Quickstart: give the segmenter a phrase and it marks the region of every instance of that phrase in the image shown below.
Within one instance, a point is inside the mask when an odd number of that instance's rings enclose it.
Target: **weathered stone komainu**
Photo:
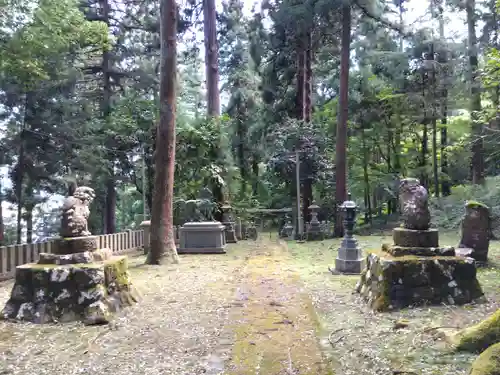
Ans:
[[[21,265],[16,268],[15,283],[10,297],[1,313],[0,318],[27,321],[35,323],[66,322],[80,319],[86,324],[101,324],[109,322],[119,308],[137,302],[137,296],[131,283],[126,256],[114,256],[111,249],[97,249],[97,236],[92,236],[88,229],[89,206],[95,195],[93,189],[86,187],[78,187],[73,196],[66,198],[62,208],[61,227],[60,233],[63,238],[59,239],[54,253],[40,253],[38,263]]]
[[[61,223],[60,235],[64,238],[67,237],[77,237],[90,236],[91,234],[88,230],[88,223],[87,223],[90,213],[89,206],[95,197],[95,193],[93,189],[89,187],[82,186],[77,188],[72,196],[65,198],[62,208]]]
[[[422,304],[461,304],[468,303],[483,296],[481,287],[476,277],[476,269],[474,259],[465,257],[456,257],[454,247],[439,247],[438,229],[430,228],[430,215],[427,202],[428,196],[426,189],[421,185],[417,179],[407,179],[400,182],[400,200],[403,217],[403,227],[393,229],[393,245],[384,244],[381,251],[373,251],[367,256],[366,266],[356,287],[356,291],[361,294],[374,310],[382,311]]]

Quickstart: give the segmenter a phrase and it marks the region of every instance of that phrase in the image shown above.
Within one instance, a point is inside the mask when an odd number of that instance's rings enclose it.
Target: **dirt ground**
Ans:
[[[430,327],[471,325],[500,307],[500,243],[493,243],[491,250],[492,266],[480,270],[479,277],[489,300],[487,304],[462,307],[445,306],[407,310],[388,314],[372,314],[352,291],[357,280],[356,276],[334,276],[328,272],[328,266],[333,266],[338,240],[300,244],[279,242],[264,235],[260,240],[230,245],[226,255],[184,255],[177,266],[144,266],[144,256],[130,257],[130,267],[133,283],[142,296],[139,303],[120,312],[114,322],[107,326],[86,327],[78,323],[40,326],[0,321],[0,374],[114,374],[159,374],[194,375],[198,374],[265,375],[392,374],[396,371],[407,371],[419,374],[466,374],[474,356],[450,353]],[[388,238],[375,237],[360,237],[360,242],[366,250],[380,246]],[[0,283],[0,305],[7,300],[12,287],[12,282]],[[405,329],[393,330],[394,321],[406,318],[410,325]],[[443,244],[454,244],[455,238],[442,238]]]

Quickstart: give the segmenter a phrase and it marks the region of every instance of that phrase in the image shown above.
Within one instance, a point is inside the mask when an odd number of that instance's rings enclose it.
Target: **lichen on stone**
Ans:
[[[367,268],[363,273],[355,290],[361,294],[373,309],[379,311],[385,311],[395,308],[401,308],[413,305],[446,303],[451,304],[462,304],[470,302],[482,296],[483,292],[476,278],[476,271],[474,263],[463,258],[447,256],[438,256],[430,257],[407,255],[399,257],[394,257],[387,253],[374,251],[367,256]]]
[[[500,342],[500,308],[493,315],[473,326],[463,329],[454,335],[451,340],[457,350],[462,351],[475,352],[477,353],[482,351],[494,344]]]
[[[58,265],[52,264],[41,265],[37,264],[29,264],[18,267],[16,271],[16,280],[9,299],[1,313],[1,318],[28,321],[36,323],[58,322],[76,320],[81,320],[88,324],[98,324],[109,321],[117,310],[122,306],[130,305],[138,300],[131,285],[126,256],[115,256],[103,262],[83,264]]]
[[[473,363],[471,368],[470,375],[500,375],[500,341],[487,349],[482,353],[479,356]]]

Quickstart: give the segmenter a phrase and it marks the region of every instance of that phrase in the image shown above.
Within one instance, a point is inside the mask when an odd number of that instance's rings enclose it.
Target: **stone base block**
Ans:
[[[53,252],[56,254],[70,254],[96,251],[98,248],[98,240],[97,236],[83,236],[85,237],[62,238],[58,240]]]
[[[226,252],[225,248],[223,247],[215,248],[179,248],[181,247],[177,248],[177,253],[180,254],[225,254]]]
[[[39,256],[38,264],[51,264],[56,265],[79,264],[85,264],[102,261],[110,259],[113,255],[112,249],[105,248],[90,252],[84,252],[69,254],[40,253]]]
[[[393,231],[393,238],[395,246],[408,247],[435,248],[439,247],[439,235],[437,229],[419,230],[415,230],[403,228],[395,228]]]
[[[348,260],[337,258],[336,257],[335,264],[335,270],[341,273],[346,274],[359,274],[364,270],[365,266],[365,260],[366,259],[362,258],[355,260]]]
[[[312,232],[311,230],[306,233],[306,237],[307,241],[320,241],[324,240],[325,237],[323,232],[321,230],[315,231],[313,230]]]
[[[235,230],[233,229],[230,230],[226,228],[225,233],[225,239],[226,243],[237,243],[238,241],[237,237],[236,236]]]
[[[31,322],[40,324],[47,323],[81,320],[88,325],[108,323],[113,317],[113,313],[124,306],[130,305],[137,301],[138,297],[131,284],[126,256],[114,256],[104,261],[84,264],[63,265],[49,264],[27,264],[17,267],[14,286],[9,299],[0,314],[0,318]]]
[[[483,291],[476,277],[476,267],[473,259],[447,256],[422,257],[414,256],[394,257],[382,252],[373,252],[367,256],[367,263],[355,290],[362,295],[373,309],[379,311],[384,311],[416,305],[429,304],[463,304],[471,302],[483,296]]]
[[[249,226],[247,227],[246,228],[245,235],[245,239],[256,240],[258,239],[258,231],[256,227],[254,226]]]
[[[430,247],[432,248],[424,247],[406,247],[384,244],[381,250],[393,256],[397,257],[409,255],[422,256],[456,256],[454,247]]]
[[[225,231],[225,239],[226,243],[237,243],[238,241],[236,234],[235,227],[235,223],[231,222],[224,222],[221,224],[223,224],[225,228],[224,233]]]

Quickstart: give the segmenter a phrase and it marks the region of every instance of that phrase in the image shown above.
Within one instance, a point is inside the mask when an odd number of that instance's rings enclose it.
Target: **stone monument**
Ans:
[[[311,214],[311,219],[307,228],[307,233],[306,233],[308,241],[313,240],[324,240],[324,233],[322,230],[321,224],[318,219],[318,215],[320,207],[316,204],[314,200],[308,208]]]
[[[462,220],[461,227],[461,237],[457,250],[456,248],[457,255],[469,256],[480,262],[487,262],[491,228],[491,221],[489,208],[485,205],[481,203],[472,201],[468,201],[465,205],[465,214]]]
[[[382,311],[424,304],[461,304],[468,303],[483,296],[482,289],[476,277],[475,261],[471,258],[456,257],[454,247],[439,247],[438,229],[430,228],[430,218],[427,190],[414,178],[400,180],[400,203],[403,219],[403,226],[393,230],[393,245],[383,245],[381,251],[373,251],[367,257],[366,266],[356,287],[356,291],[362,295],[374,310]]]
[[[131,284],[126,256],[113,256],[111,249],[98,249],[96,236],[92,236],[88,229],[87,221],[90,213],[89,206],[95,196],[93,189],[86,187],[77,187],[73,196],[66,198],[63,204],[59,239],[54,253],[41,253],[37,263],[26,264],[16,267],[15,282],[10,297],[1,313],[1,318],[38,323],[63,322],[81,320],[86,324],[100,324],[109,322],[118,308],[136,302],[137,298]]]
[[[225,253],[226,239],[225,232],[226,228],[222,223],[214,221],[209,222],[190,222],[183,225],[180,229],[180,245],[177,250],[179,254],[184,254]]]
[[[362,250],[359,246],[357,241],[354,236],[354,230],[357,206],[355,202],[351,200],[351,194],[348,194],[348,200],[342,204],[341,209],[344,213],[344,232],[345,234],[340,246],[335,263],[335,270],[338,272],[348,274],[360,274],[364,267],[364,259]]]
[[[280,238],[287,240],[293,240],[295,236],[295,230],[290,217],[288,216],[290,215],[286,215],[285,218],[285,223],[283,227],[280,232]]]
[[[225,228],[226,243],[237,243],[237,240],[235,230],[235,224],[234,220],[232,216],[232,209],[231,205],[227,202],[226,202],[221,206],[222,214],[222,224],[225,226],[226,230]]]

